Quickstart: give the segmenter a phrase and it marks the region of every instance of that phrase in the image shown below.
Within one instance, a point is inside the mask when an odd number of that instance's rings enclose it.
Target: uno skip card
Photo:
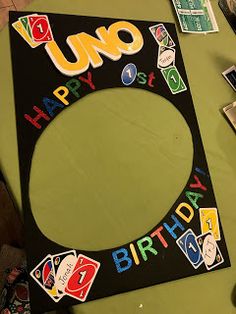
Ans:
[[[167,68],[167,67],[175,65],[175,49],[166,47],[164,46],[160,46],[158,51],[157,68],[161,69],[163,68]]]
[[[30,274],[31,276],[39,285],[55,302],[59,301],[61,297],[58,294],[58,292],[55,283],[55,276],[52,263],[51,255],[47,255],[31,272]]]
[[[188,89],[187,88],[180,74],[175,66],[171,66],[169,67],[161,70],[161,72],[162,74],[165,79],[172,94],[176,94],[184,91]]]
[[[77,263],[73,271],[73,273],[68,282],[67,286],[65,290],[66,294],[82,302],[84,302],[86,299],[99,269],[100,265],[100,263],[92,259],[81,254],[78,257]]]
[[[202,257],[200,248],[197,242],[196,237],[192,230],[190,229],[189,229],[179,238],[178,238],[176,242],[177,244],[185,255],[194,268],[196,269],[203,263],[203,259]]]
[[[28,33],[21,22],[19,21],[17,21],[12,24],[13,27],[22,37],[30,46],[32,48],[38,47],[41,43],[35,43],[29,35]]]
[[[68,281],[76,264],[77,260],[76,253],[75,249],[58,254],[54,255],[52,255],[52,261],[55,277],[55,284],[57,288],[59,295],[61,296],[65,295],[64,291]]]
[[[30,16],[28,17],[30,26],[31,28],[32,37],[35,42],[45,43],[53,40],[53,37],[52,32],[48,18],[46,15],[38,15],[36,16]]]
[[[175,44],[168,32],[163,24],[159,24],[149,27],[149,29],[159,46],[174,47],[175,45]]]
[[[211,232],[198,236],[197,239],[198,244],[201,250],[205,265],[206,265],[207,270],[211,270],[219,265],[224,262],[224,260],[216,242],[214,237]]]
[[[202,234],[209,232],[213,232],[212,233],[216,241],[221,239],[220,234],[219,222],[218,217],[217,209],[215,208],[201,208],[199,209],[201,228]]]

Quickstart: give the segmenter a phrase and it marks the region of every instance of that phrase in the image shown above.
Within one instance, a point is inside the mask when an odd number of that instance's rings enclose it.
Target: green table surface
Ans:
[[[142,235],[156,224],[167,211],[187,180],[192,164],[192,143],[188,127],[175,108],[162,98],[143,91],[128,89],[124,92],[117,88],[115,98],[112,91],[105,91],[86,97],[80,101],[80,106],[73,105],[56,119],[47,129],[37,144],[34,156],[30,184],[30,194],[33,212],[40,228],[48,237],[62,244],[87,249],[100,249],[121,244]],[[235,36],[219,8],[216,0],[211,0],[220,31],[219,33],[205,35],[185,34],[181,33],[178,24],[177,29],[184,61],[189,81],[219,210],[232,264],[231,268],[155,286],[75,306],[74,312],[80,314],[92,314],[107,313],[111,314],[160,313],[165,314],[176,313],[222,313],[227,314],[236,313],[232,300],[232,292],[236,283],[236,250],[234,241],[236,240],[236,214],[234,201],[235,197],[236,163],[236,142],[234,133],[220,112],[221,108],[235,100],[235,93],[222,77],[220,73],[235,63],[236,53]],[[29,11],[72,14],[169,22],[178,23],[170,0],[124,1],[115,2],[105,0],[89,2],[84,0],[36,0],[25,9]],[[9,31],[6,27],[0,34],[0,166],[20,207],[21,202],[13,89],[10,54]],[[77,208],[87,208],[84,212]],[[160,106],[155,106],[157,99]],[[81,225],[77,227],[79,218]]]

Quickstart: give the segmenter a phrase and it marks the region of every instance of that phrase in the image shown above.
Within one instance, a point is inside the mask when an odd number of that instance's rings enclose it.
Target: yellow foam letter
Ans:
[[[188,223],[191,221],[194,215],[194,211],[192,207],[187,203],[184,202],[180,204],[179,205],[175,211],[182,219]],[[187,209],[188,209],[188,210],[190,214],[188,217],[183,213],[182,214],[181,210],[183,207]]]
[[[77,37],[77,35],[72,35],[68,37],[67,38],[67,43],[70,47],[74,54],[77,60],[76,62],[69,62],[65,57],[55,41],[48,42],[45,46],[45,48],[48,54],[55,65],[59,71],[68,76],[74,76],[74,75],[82,73],[88,69],[89,65],[89,61],[88,56],[86,52]]]

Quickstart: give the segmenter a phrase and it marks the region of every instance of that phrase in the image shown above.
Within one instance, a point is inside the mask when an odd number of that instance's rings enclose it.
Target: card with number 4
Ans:
[[[202,234],[209,232],[213,232],[212,233],[216,241],[221,240],[219,224],[217,208],[201,208],[199,209],[201,228]]]
[[[59,302],[62,296],[60,298],[55,282],[55,275],[52,263],[51,255],[48,255],[31,271],[30,275],[44,291],[56,302]]]
[[[219,265],[224,262],[224,260],[219,248],[212,233],[208,231],[208,233],[201,235],[197,238],[197,242],[201,250],[205,265],[206,265],[207,270],[211,270]]]
[[[203,263],[203,259],[201,253],[201,251],[196,239],[196,235],[194,233],[191,229],[189,229],[179,238],[178,238],[176,242],[177,244],[185,255],[194,268],[196,269]]]
[[[90,258],[83,255],[84,254],[79,254],[77,262],[72,274],[72,275],[69,280],[65,289],[66,294],[82,302],[84,302],[86,299],[99,269],[100,265],[100,263]]]

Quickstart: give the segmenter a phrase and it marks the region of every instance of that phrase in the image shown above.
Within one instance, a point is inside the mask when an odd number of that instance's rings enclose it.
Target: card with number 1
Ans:
[[[199,209],[201,228],[202,234],[206,233],[210,231],[213,235],[216,241],[217,241],[221,240],[219,224],[217,208],[201,208]]]

